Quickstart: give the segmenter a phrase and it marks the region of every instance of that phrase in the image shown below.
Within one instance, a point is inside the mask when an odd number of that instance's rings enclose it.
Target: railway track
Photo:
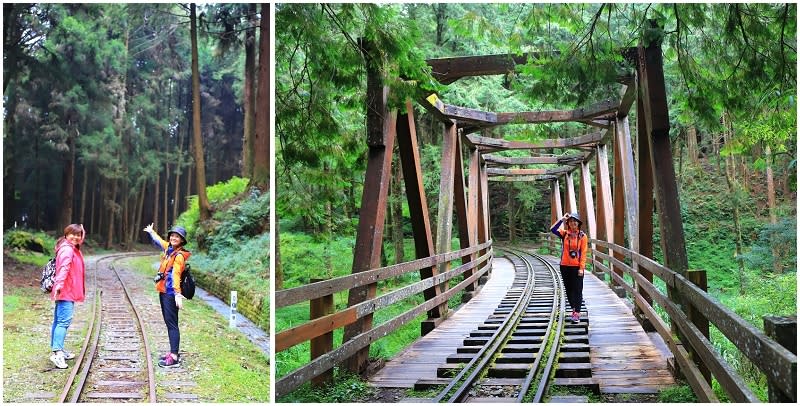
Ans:
[[[87,293],[87,298],[93,301],[89,325],[83,345],[76,357],[76,361],[58,400],[60,402],[156,402],[156,395],[153,362],[142,316],[132,301],[129,291],[115,267],[116,262],[133,257],[154,254],[149,253],[136,253],[110,254],[96,259],[91,277],[93,290]]]
[[[447,359],[448,363],[438,369],[439,376],[452,376],[451,382],[434,398],[435,402],[541,402],[550,381],[551,373],[559,351],[564,324],[565,299],[559,272],[544,258],[536,254],[508,248],[502,248],[515,267],[515,280],[500,304],[491,316],[465,339],[461,348]]]

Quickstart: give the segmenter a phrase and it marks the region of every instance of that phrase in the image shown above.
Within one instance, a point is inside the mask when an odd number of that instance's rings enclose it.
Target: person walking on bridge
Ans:
[[[63,236],[56,242],[56,267],[51,295],[52,299],[55,303],[54,318],[51,330],[51,354],[50,359],[57,368],[65,370],[68,366],[65,361],[75,358],[75,354],[66,350],[64,344],[67,332],[72,320],[75,302],[83,302],[85,298],[85,268],[84,259],[80,248],[85,238],[85,231],[82,224],[71,224],[65,227]]]
[[[183,307],[183,297],[180,285],[181,276],[191,253],[183,247],[187,244],[185,227],[175,226],[167,232],[168,241],[163,240],[153,228],[152,222],[142,230],[149,234],[154,245],[163,250],[162,260],[157,274],[154,279],[159,296],[162,313],[167,329],[170,346],[170,351],[160,359],[158,366],[163,367],[175,367],[180,365],[179,349],[180,345],[180,332],[178,322],[178,313]]]
[[[572,309],[571,317],[572,323],[579,323],[582,301],[583,280],[584,276],[588,243],[588,238],[584,232],[580,230],[582,223],[578,213],[568,213],[551,226],[551,232],[558,236],[562,241],[562,251],[560,263],[560,270],[564,284],[568,301]],[[566,225],[563,229],[562,224]]]

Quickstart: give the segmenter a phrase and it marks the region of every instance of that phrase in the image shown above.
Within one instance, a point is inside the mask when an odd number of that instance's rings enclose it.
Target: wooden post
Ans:
[[[467,204],[462,157],[461,138],[457,136],[456,141],[455,172],[454,173],[454,205],[458,222],[459,243],[461,249],[464,249],[475,246],[475,241],[471,232],[473,219],[469,218],[469,212]],[[462,302],[468,302],[473,296],[478,287],[477,281],[468,285],[462,297]],[[462,263],[466,263],[471,262],[476,257],[473,253],[462,258]],[[473,275],[473,270],[469,270],[464,273],[465,279]]]
[[[607,145],[603,144],[597,145],[596,162],[597,166],[596,171],[597,195],[597,210],[598,238],[603,239],[610,243],[614,243],[614,223],[613,204],[611,194],[611,188],[608,164],[608,150]],[[608,253],[608,249],[600,247],[601,252]],[[593,272],[600,272],[595,266]]]
[[[375,61],[370,51],[371,46],[368,42],[362,41],[362,50],[367,62],[367,93],[366,97],[368,158],[360,211],[359,223],[354,250],[352,273],[360,273],[380,266],[388,190],[390,182],[393,149],[396,136],[396,112],[390,112],[388,106],[389,87],[383,84],[382,61]],[[347,341],[371,329],[373,317],[371,313],[358,319],[352,324],[345,326],[343,341]],[[374,298],[376,293],[376,283],[350,289],[348,299],[348,306],[353,306],[366,300]],[[355,373],[361,373],[367,366],[369,346],[366,346],[345,362],[348,370]]]
[[[647,134],[646,124],[644,114],[637,114],[637,124],[638,132],[637,143],[639,175],[638,179],[639,189],[639,228],[637,234],[640,254],[651,259],[653,258],[653,213],[654,209],[653,202],[653,186],[654,176],[650,154],[650,146],[649,137],[641,135]],[[643,267],[639,266],[637,271],[646,279],[652,283],[653,279],[652,273]],[[649,304],[653,304],[652,299],[644,289],[640,288],[637,290]],[[637,98],[637,112],[643,112],[643,110],[641,98]],[[637,318],[645,316],[637,314]]]
[[[577,209],[574,184],[571,172],[565,174],[566,180],[565,188],[566,198],[567,211],[570,213],[574,213]]]
[[[597,239],[594,203],[594,198],[593,198],[590,172],[588,162],[582,162],[581,167],[581,205],[580,216],[582,216],[586,224],[586,231],[590,238]]]
[[[562,207],[560,187],[558,179],[556,177],[551,183],[551,222],[545,227],[549,227],[553,224],[565,214]]]
[[[639,46],[637,75],[639,80],[641,98],[644,112],[637,112],[645,116],[647,133],[642,135],[650,138],[651,161],[654,173],[654,185],[661,236],[661,245],[666,267],[684,275],[688,272],[688,264],[676,180],[669,134],[669,114],[663,70],[662,51],[659,43],[652,43],[646,48]],[[669,297],[680,306],[683,302],[674,288]],[[656,26],[655,20],[650,20],[651,26]]]
[[[622,167],[621,143],[615,135],[614,147],[614,182],[613,197],[614,221],[613,238],[615,243],[624,247],[625,236],[626,208],[626,202],[624,190],[624,179]],[[620,287],[614,278],[610,278],[610,282],[617,295],[624,297],[625,291],[622,287]],[[610,266],[611,271],[622,277],[625,273],[612,264]],[[625,257],[621,252],[614,251],[613,255],[616,260],[624,261]],[[617,121],[613,125],[615,133],[617,133]]]
[[[687,317],[698,329],[706,338],[710,338],[710,324],[707,318],[697,308],[690,304],[687,308]],[[706,293],[708,291],[706,270],[690,270],[687,274],[687,279],[693,283]],[[694,352],[692,352],[696,364],[701,373],[710,385],[712,381],[712,376],[710,370]]]
[[[310,300],[310,320],[312,320],[335,313],[334,298],[332,294]],[[310,351],[312,360],[333,350],[333,330],[320,336],[310,340]],[[316,377],[312,379],[312,386],[317,387],[321,387],[333,381],[333,370],[329,369]],[[310,282],[313,283],[325,280],[321,279],[312,278]]]
[[[765,334],[794,354],[797,355],[797,315],[785,317],[779,316],[763,316]],[[794,394],[787,394],[780,390],[778,386],[771,382],[768,382],[768,394],[770,403],[796,403],[797,398],[796,394],[797,388],[797,374],[790,378],[794,381]]]

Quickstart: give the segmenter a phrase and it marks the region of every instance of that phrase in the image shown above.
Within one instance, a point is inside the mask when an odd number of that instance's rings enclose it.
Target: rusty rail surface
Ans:
[[[668,345],[687,380],[702,402],[714,402],[719,401],[695,361],[690,358],[687,347],[699,355],[699,363],[709,370],[733,402],[760,402],[758,398],[747,386],[743,380],[715,349],[709,338],[702,334],[700,329],[682,309],[631,266],[615,258],[614,253],[620,254],[659,278],[670,288],[680,293],[687,305],[697,310],[749,359],[765,376],[770,385],[781,391],[792,400],[796,401],[797,375],[797,356],[722,304],[687,278],[640,254],[623,247],[602,240],[590,239],[591,243],[610,250],[608,254],[593,248],[593,267],[607,274],[633,298],[634,304],[649,320]],[[665,310],[673,327],[659,317],[651,305],[640,292],[643,291]],[[633,286],[612,270],[609,264],[613,264],[615,270],[621,270],[633,279]],[[672,334],[671,328],[677,328],[686,340],[681,341]]]
[[[349,290],[354,287],[367,285],[462,258],[486,250],[484,255],[450,270],[416,282],[375,298],[364,301],[332,314],[320,317],[276,333],[275,351],[280,352],[299,344],[325,335],[354,322],[358,319],[406,299],[415,296],[436,285],[443,286],[457,276],[466,275],[462,281],[433,298],[380,325],[360,334],[336,348],[312,360],[307,364],[278,379],[275,385],[276,397],[285,395],[311,379],[323,374],[360,350],[393,332],[422,314],[445,303],[456,294],[476,282],[490,270],[493,253],[491,240],[473,247],[372,270],[276,292],[276,309]],[[467,272],[476,270],[470,276]]]

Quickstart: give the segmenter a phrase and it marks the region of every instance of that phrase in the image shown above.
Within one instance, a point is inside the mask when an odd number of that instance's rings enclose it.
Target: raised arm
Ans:
[[[142,230],[150,235],[152,243],[154,245],[162,250],[166,250],[169,245],[169,243],[159,236],[157,232],[153,228],[153,222],[147,226]]]
[[[560,237],[563,235],[559,232],[559,229],[563,222],[564,222],[569,218],[569,214],[565,214],[562,218],[557,221],[551,226],[550,231],[554,234]]]

